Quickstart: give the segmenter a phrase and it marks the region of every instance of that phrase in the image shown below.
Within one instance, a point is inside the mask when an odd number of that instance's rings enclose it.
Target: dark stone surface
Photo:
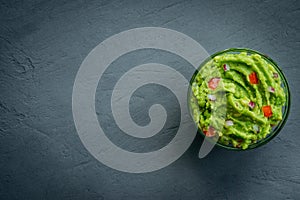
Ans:
[[[122,0],[110,1],[89,1],[85,0],[67,1],[37,1],[33,0],[23,1],[1,0],[0,5],[0,169],[0,199],[264,199],[300,199],[300,103],[300,72],[299,68],[300,42],[300,1],[192,1],[126,1]],[[276,61],[283,70],[289,82],[292,95],[292,103],[291,112],[286,125],[278,136],[268,144],[258,149],[245,152],[232,152],[216,148],[203,160],[196,157],[202,141],[198,135],[189,150],[178,160],[164,169],[146,174],[132,174],[124,173],[108,168],[93,158],[83,146],[76,132],[72,116],[71,101],[73,83],[77,71],[85,56],[97,45],[109,36],[125,30],[145,26],[154,26],[170,28],[184,33],[200,42],[210,54],[230,47],[247,47],[266,53]],[[136,103],[131,109],[134,119],[139,125],[148,124],[147,107],[157,101],[161,103],[172,102],[176,107],[167,109],[179,109],[173,95],[165,88],[146,86],[135,93],[131,100]],[[134,60],[147,62],[156,60],[176,67],[180,66],[181,61],[173,62],[172,57],[160,53],[154,54],[146,51],[141,53]],[[175,135],[179,117],[175,112],[165,128],[167,134],[158,145],[148,145],[146,150],[158,148]],[[107,79],[113,81],[121,72],[112,67]],[[109,89],[99,85],[97,98],[102,98]],[[110,116],[103,115],[101,121],[108,126],[112,122]],[[136,146],[127,146],[128,150],[139,151]],[[109,132],[119,134],[117,129],[112,126]],[[159,98],[161,90],[165,93],[166,98]],[[129,58],[124,58],[123,63],[131,63]],[[106,109],[101,105],[97,105],[97,110]],[[146,102],[136,97],[144,95]],[[143,106],[141,113],[133,114]],[[108,88],[111,82],[105,81]],[[189,65],[185,70],[192,70]],[[150,91],[153,95],[147,97]]]

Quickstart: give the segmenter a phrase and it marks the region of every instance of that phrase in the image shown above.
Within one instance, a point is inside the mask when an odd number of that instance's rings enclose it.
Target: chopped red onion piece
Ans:
[[[239,143],[242,143],[243,141],[243,139],[237,139],[238,144]]]
[[[232,122],[234,121],[228,120],[225,122],[227,126],[233,126],[234,123]]]
[[[256,123],[254,126],[253,124],[253,130],[257,133],[259,133],[260,132],[259,127]]]
[[[228,64],[224,64],[223,67],[224,71],[226,71],[230,70],[230,68]]]
[[[255,103],[251,101],[248,103],[248,105],[252,110],[255,106]]]
[[[278,78],[278,73],[273,73],[273,77],[276,78]]]
[[[274,91],[276,90],[272,87],[268,87],[268,91],[272,93],[276,92]]]
[[[214,95],[208,94],[208,99],[212,101],[215,101],[216,100],[216,96]]]

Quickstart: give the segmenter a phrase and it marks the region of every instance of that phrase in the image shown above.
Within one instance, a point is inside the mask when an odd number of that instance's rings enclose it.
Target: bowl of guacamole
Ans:
[[[216,142],[217,145],[232,150],[244,150],[256,148],[268,142],[277,135],[284,125],[288,117],[290,106],[290,92],[288,83],[283,73],[275,62],[267,56],[259,52],[250,49],[240,48],[230,48],[216,53],[205,60],[195,72],[190,81],[190,87],[188,93],[188,105],[191,116],[200,133],[207,139]]]

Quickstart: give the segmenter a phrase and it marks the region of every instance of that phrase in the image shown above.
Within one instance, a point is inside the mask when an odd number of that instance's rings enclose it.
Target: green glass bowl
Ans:
[[[244,52],[248,54],[258,54],[263,58],[276,69],[278,74],[283,82],[281,84],[283,88],[286,95],[286,102],[284,106],[282,108],[282,119],[277,125],[272,128],[270,133],[268,134],[266,138],[260,140],[253,144],[250,144],[247,149],[238,148],[234,147],[231,145],[227,145],[217,142],[216,145],[223,148],[230,150],[243,151],[250,149],[253,149],[261,146],[267,143],[271,140],[278,134],[285,124],[287,120],[289,114],[291,102],[291,97],[290,92],[289,85],[286,78],[282,71],[278,66],[271,58],[266,55],[251,49],[243,48],[230,48],[216,53],[207,58],[205,61],[203,61],[199,67],[194,73],[190,81],[191,86],[194,81],[194,80],[199,72],[199,71],[204,65],[215,57],[219,55],[227,53],[230,54],[238,54]],[[188,92],[188,105],[189,113],[192,119],[194,120],[192,113],[192,109],[190,103],[191,98],[193,94],[192,95],[191,87],[189,87]],[[198,126],[196,122],[194,121],[198,129],[196,131],[204,137],[206,136]]]

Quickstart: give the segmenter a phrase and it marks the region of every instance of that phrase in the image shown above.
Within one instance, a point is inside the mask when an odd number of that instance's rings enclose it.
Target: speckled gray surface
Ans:
[[[209,1],[126,1],[122,0],[110,1],[59,1],[20,1],[2,0],[0,4],[0,82],[0,199],[264,199],[300,199],[300,105],[297,101],[300,97],[300,69],[299,65],[300,41],[299,31],[300,1]],[[164,169],[146,174],[132,174],[124,173],[108,168],[93,158],[83,146],[76,132],[72,116],[71,102],[72,88],[76,73],[85,56],[97,45],[109,36],[125,30],[145,26],[154,26],[170,28],[185,33],[203,45],[210,54],[231,47],[248,47],[268,54],[281,66],[289,82],[292,95],[292,104],[290,116],[286,125],[278,136],[268,144],[258,149],[245,152],[232,152],[216,148],[204,160],[197,157],[202,140],[198,135],[187,152],[178,160]],[[131,109],[133,118],[139,125],[148,124],[147,109],[152,103],[162,103],[172,115],[164,128],[165,133],[158,142],[150,139],[147,143],[124,138],[110,115],[99,115],[99,120],[111,135],[111,139],[117,144],[131,151],[145,151],[159,148],[174,136],[179,119],[177,102],[171,92],[156,85],[141,87],[133,96]],[[153,52],[146,50],[122,57],[109,68],[98,88],[96,106],[99,112],[105,112],[107,108],[101,103],[111,93],[112,85],[124,71],[118,69],[122,66],[126,71],[136,64],[151,62],[165,63],[178,69],[184,74],[194,69],[183,61],[165,52]],[[163,99],[161,93],[166,94]]]

